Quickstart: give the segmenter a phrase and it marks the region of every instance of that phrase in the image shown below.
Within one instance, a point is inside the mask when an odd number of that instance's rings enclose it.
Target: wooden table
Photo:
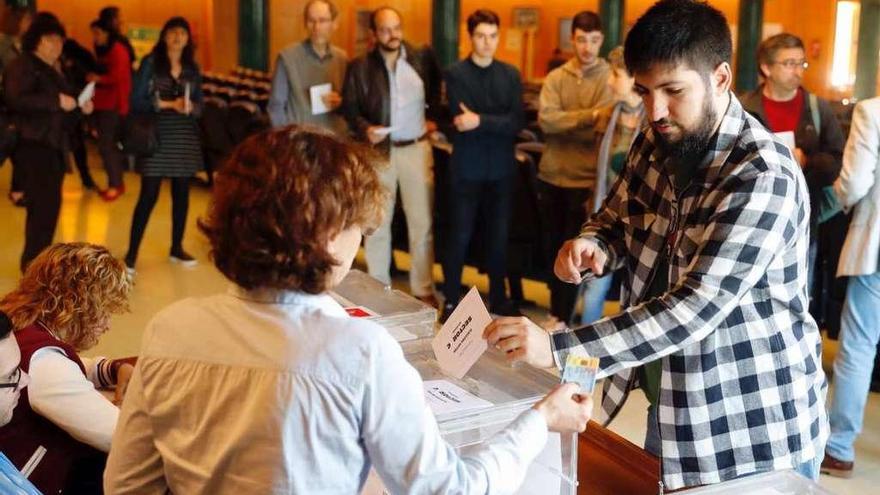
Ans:
[[[578,453],[578,495],[654,495],[658,494],[659,466],[659,459],[615,433],[595,422],[591,421],[586,431],[579,436]]]

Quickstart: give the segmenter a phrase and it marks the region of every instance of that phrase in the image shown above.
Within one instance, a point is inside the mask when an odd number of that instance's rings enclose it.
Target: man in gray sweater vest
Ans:
[[[337,26],[338,8],[329,0],[310,0],[304,8],[304,23],[309,36],[306,40],[291,45],[281,51],[276,61],[268,110],[273,127],[306,123],[320,126],[340,134],[345,134],[347,128],[343,117],[337,110],[342,103],[341,92],[348,60],[346,52],[330,43],[330,39]],[[319,102],[319,106],[313,106],[312,93]]]

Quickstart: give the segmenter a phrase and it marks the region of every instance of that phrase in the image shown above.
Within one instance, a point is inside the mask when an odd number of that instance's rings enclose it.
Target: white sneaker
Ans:
[[[184,267],[189,268],[194,267],[198,265],[198,261],[193,257],[184,251],[179,251],[179,252],[171,254],[169,258],[172,263],[179,264]]]

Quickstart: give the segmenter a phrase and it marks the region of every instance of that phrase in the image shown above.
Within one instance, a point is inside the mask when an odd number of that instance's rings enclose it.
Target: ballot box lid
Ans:
[[[330,292],[331,296],[353,316],[368,319],[382,325],[398,342],[433,336],[437,316],[435,308],[401,291],[385,286],[382,282],[359,270],[351,270],[341,283]]]
[[[559,382],[559,378],[545,371],[523,364],[512,365],[507,362],[501,352],[491,348],[484,353],[463,378],[457,379],[444,374],[437,361],[431,345],[431,339],[420,339],[401,343],[407,360],[418,371],[425,382],[441,380],[452,384],[488,403],[476,408],[446,412],[435,412],[441,431],[445,433],[463,429],[504,422],[508,422],[542,398]]]

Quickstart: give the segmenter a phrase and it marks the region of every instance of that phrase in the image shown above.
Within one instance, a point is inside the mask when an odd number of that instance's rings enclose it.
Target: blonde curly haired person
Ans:
[[[10,317],[21,354],[21,369],[32,378],[28,388],[23,390],[11,422],[0,429],[0,448],[19,470],[27,466],[34,468],[29,478],[43,493],[95,493],[99,491],[104,464],[119,414],[118,406],[104,397],[97,389],[115,389],[116,403],[121,400],[134,367],[123,360],[81,357],[78,353],[92,348],[109,328],[110,315],[129,311],[128,299],[133,283],[122,261],[115,259],[105,247],[84,243],[66,243],[49,246],[30,263],[16,288],[0,300],[0,309]]]

